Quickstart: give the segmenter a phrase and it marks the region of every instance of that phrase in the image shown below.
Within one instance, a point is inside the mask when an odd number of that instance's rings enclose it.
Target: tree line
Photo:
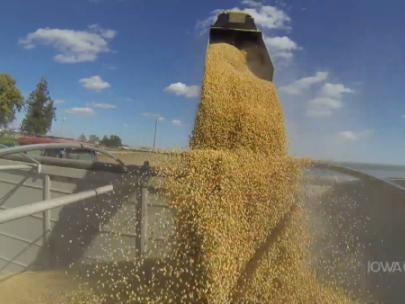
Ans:
[[[0,74],[0,127],[7,127],[15,118],[16,113],[26,108],[26,113],[25,117],[22,121],[20,128],[23,133],[31,135],[46,135],[51,129],[55,116],[56,109],[48,89],[48,83],[46,79],[42,78],[25,101],[20,91],[17,87],[15,79],[7,74]],[[83,142],[88,142],[94,144],[99,144],[108,147],[118,147],[122,146],[122,139],[117,135],[104,135],[101,139],[95,135],[90,135],[88,139],[83,133],[78,139]]]
[[[48,89],[48,84],[46,79],[42,78],[25,101],[24,98],[17,86],[14,78],[7,74],[0,74],[0,127],[7,127],[15,118],[16,113],[26,108],[26,114],[21,124],[21,132],[32,135],[44,135],[51,129],[53,120],[55,119],[55,111],[54,102],[51,98]]]

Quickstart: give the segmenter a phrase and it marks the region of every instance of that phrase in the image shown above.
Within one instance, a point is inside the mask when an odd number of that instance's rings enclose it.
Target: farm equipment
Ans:
[[[248,14],[236,11],[227,11],[229,12],[224,12],[219,15],[216,22],[210,27],[209,41],[211,44],[216,43],[226,43],[231,44],[242,50],[246,51],[247,55],[247,61],[250,69],[259,77],[266,80],[271,81],[273,80],[274,68],[265,44],[262,33],[256,26],[252,17]]]
[[[81,144],[79,148],[48,148],[40,151],[43,157],[44,156],[62,158],[70,159],[85,160],[96,160],[96,154],[94,150],[87,148],[88,145]],[[17,139],[18,144],[21,145],[47,144],[80,144],[80,142],[73,139],[49,136],[22,136]]]
[[[163,254],[166,249],[167,231],[159,231],[154,225],[155,217],[170,222],[168,207],[165,202],[160,200],[153,188],[153,170],[148,166],[126,166],[107,152],[92,147],[94,152],[105,154],[115,160],[116,164],[41,156],[30,156],[30,152],[51,149],[79,149],[83,146],[79,144],[40,144],[0,149],[0,276],[21,272],[30,269],[44,269],[65,267],[74,262],[90,263],[112,261],[142,256]],[[148,251],[148,241],[158,245],[153,252]],[[106,246],[107,239],[121,250],[110,250],[112,245]],[[120,223],[125,223],[125,234],[119,228]]]
[[[142,166],[126,166],[122,163],[108,164],[95,161],[72,160],[49,157],[31,157],[28,152],[40,149],[69,148],[81,148],[76,144],[44,144],[0,149],[0,275],[4,277],[28,270],[43,270],[67,268],[73,263],[91,264],[134,260],[142,258],[165,259],[170,253],[171,240],[174,230],[173,222],[174,214],[163,197],[159,195],[159,184],[152,168],[146,164]],[[378,284],[387,288],[375,290],[375,295],[382,300],[403,300],[401,288],[403,282],[396,276],[367,274],[368,261],[393,261],[405,255],[405,246],[401,238],[405,232],[404,215],[405,181],[402,174],[405,168],[355,164],[316,163],[306,171],[302,189],[305,200],[303,207],[308,213],[315,241],[313,259],[314,267],[322,272],[323,263],[332,260],[335,254],[361,257],[355,275],[362,274],[362,283],[372,287]],[[348,238],[353,238],[357,242],[348,244]],[[380,172],[387,176],[387,171],[391,179],[383,178]],[[109,154],[96,148],[95,152]],[[346,203],[342,204],[342,196]]]

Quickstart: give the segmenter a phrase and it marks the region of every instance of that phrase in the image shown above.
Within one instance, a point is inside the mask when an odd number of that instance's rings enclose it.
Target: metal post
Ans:
[[[63,137],[63,134],[64,124],[66,120],[66,117],[63,117],[61,122],[60,133],[60,137]]]
[[[146,187],[142,187],[141,194],[142,195],[141,202],[141,227],[140,244],[140,252],[143,256],[146,252],[147,248],[148,217],[147,207],[148,195],[148,191]]]
[[[157,117],[155,121],[154,128],[153,146],[153,151],[157,150],[156,149],[156,145],[157,133],[157,128],[159,117]]]
[[[141,228],[142,216],[141,209],[142,211],[141,205],[142,207],[142,187],[140,191],[138,191],[138,190],[132,193],[129,201],[134,204],[135,210],[135,219],[136,217],[135,225],[136,223],[135,232],[135,245],[137,254],[140,258],[142,257],[141,248],[141,233],[142,229]]]
[[[43,212],[43,245],[47,244],[47,242],[51,229],[51,210],[46,210],[44,211]],[[50,187],[51,187],[51,183],[50,176],[48,175],[44,175],[43,180],[43,201],[47,200],[51,198]]]

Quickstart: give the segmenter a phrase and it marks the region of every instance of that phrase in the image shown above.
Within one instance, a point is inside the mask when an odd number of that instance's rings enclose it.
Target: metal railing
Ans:
[[[100,153],[107,156],[115,161],[122,166],[125,167],[125,164],[119,159],[110,153],[102,149],[87,145],[79,143],[52,143],[50,144],[37,144],[31,145],[19,146],[8,148],[4,148],[0,149],[0,158],[12,154],[19,154],[28,152],[33,151],[51,149],[84,149]],[[30,157],[31,161],[33,159]]]
[[[32,169],[34,166],[30,164],[29,165],[25,165],[21,164],[22,165],[17,164],[19,165],[4,165],[0,166],[0,171],[12,170],[27,169]]]
[[[90,190],[64,196],[59,198],[51,199],[50,191],[51,187],[51,180],[49,175],[41,173],[41,165],[38,161],[27,155],[26,157],[34,163],[26,164],[17,164],[0,166],[0,170],[13,170],[37,168],[37,174],[43,176],[43,199],[44,200],[27,205],[13,208],[8,210],[0,211],[0,224],[35,214],[43,211],[44,229],[46,231],[50,229],[50,210],[59,207],[74,203],[106,193],[113,191],[113,185],[108,185]],[[72,148],[92,150],[108,156],[115,160],[120,164],[125,166],[122,162],[111,154],[101,149],[96,148],[77,143],[57,143],[53,144],[41,144],[21,146],[6,148],[2,148],[0,151],[0,158],[12,154],[24,154],[30,151],[50,149]]]
[[[45,174],[44,200],[42,201],[26,205],[9,209],[8,210],[0,211],[0,224],[15,220],[38,213],[42,212],[46,212],[52,209],[60,207],[74,203],[113,191],[113,186],[111,185],[100,187],[90,190],[72,194],[57,198],[51,199],[49,198],[50,194],[49,190],[50,182],[49,176]],[[46,213],[44,217],[46,222],[45,226],[50,227],[50,218]]]
[[[42,200],[37,202],[7,209],[2,207],[0,210],[0,224],[1,224],[42,213],[42,232],[33,243],[18,236],[3,233],[2,235],[9,238],[18,239],[26,243],[29,242],[28,246],[34,245],[38,246],[37,241],[42,239],[42,244],[46,244],[48,240],[52,227],[51,211],[52,209],[76,203],[105,194],[109,193],[113,191],[113,185],[107,185],[84,191],[77,193],[68,194],[61,197],[51,198],[51,180],[50,175],[43,172],[40,161],[26,154],[26,152],[37,150],[64,148],[74,148],[94,150],[103,154],[107,155],[117,161],[120,165],[125,166],[122,162],[107,152],[96,148],[92,148],[79,144],[43,144],[39,145],[29,145],[25,146],[0,149],[0,158],[13,154],[21,155],[31,163],[19,164],[0,165],[0,171],[15,170],[30,170],[29,172],[36,175],[42,179]],[[18,254],[12,258],[0,256],[0,260],[7,262],[3,268],[10,264],[18,265],[24,268],[29,266],[16,260],[20,254]],[[28,247],[22,250],[23,253]]]

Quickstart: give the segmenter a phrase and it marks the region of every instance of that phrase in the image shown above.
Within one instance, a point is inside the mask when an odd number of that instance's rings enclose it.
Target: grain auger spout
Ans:
[[[222,13],[218,16],[217,21],[210,27],[210,44],[217,43],[228,43],[233,45],[242,50],[247,51],[247,59],[249,67],[255,75],[265,80],[272,81],[273,79],[274,68],[270,57],[268,53],[262,36],[262,32],[258,30],[252,17],[248,14],[236,11],[228,11]]]

